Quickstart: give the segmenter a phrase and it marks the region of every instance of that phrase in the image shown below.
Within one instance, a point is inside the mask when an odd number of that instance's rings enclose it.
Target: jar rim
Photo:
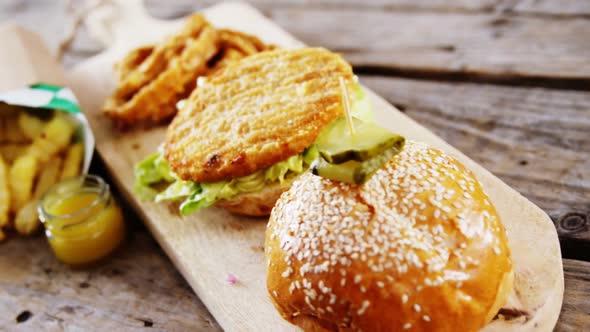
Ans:
[[[109,185],[100,176],[91,174],[86,174],[75,177],[72,177],[58,182],[51,186],[41,198],[38,203],[38,213],[42,222],[44,223],[48,220],[65,220],[77,217],[86,213],[105,200],[110,191]],[[74,193],[80,191],[84,188],[84,183],[89,180],[96,183],[99,190],[95,199],[85,207],[72,213],[60,215],[55,215],[48,212],[45,208],[43,203],[45,202],[47,198],[57,193],[59,189],[64,187],[69,183],[79,183],[82,185],[74,191],[71,191]],[[67,225],[71,226],[83,223],[89,218],[85,218],[77,223]]]

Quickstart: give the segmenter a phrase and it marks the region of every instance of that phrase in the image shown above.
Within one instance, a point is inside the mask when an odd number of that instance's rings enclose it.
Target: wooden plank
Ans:
[[[567,304],[568,297],[572,296],[571,295],[567,295],[565,304],[566,302]],[[587,316],[588,313],[588,310],[586,310],[582,312],[585,312]],[[581,325],[583,327],[584,326],[583,324],[578,326],[577,325],[578,329]],[[128,257],[129,260],[133,259],[132,257]],[[80,322],[84,322],[84,320],[80,319]],[[567,263],[566,265],[566,273],[567,271]],[[585,328],[581,328],[581,330],[585,330],[583,329]],[[186,329],[191,329],[187,327]],[[0,312],[4,312],[5,311],[0,311]],[[119,326],[123,326],[125,325],[121,325]],[[584,299],[584,297],[581,298]],[[2,14],[1,12],[0,15]],[[88,55],[83,55],[86,56]],[[567,279],[566,282],[567,284]],[[581,303],[583,302],[578,302]],[[411,10],[410,8],[409,10]],[[579,305],[578,307],[580,307]],[[587,278],[586,279],[587,281]],[[587,292],[586,293],[587,295]],[[586,320],[587,322],[587,319]]]
[[[401,109],[408,115],[435,132],[448,142],[467,154],[545,210],[556,223],[562,240],[571,241],[564,252],[565,257],[587,259],[590,242],[590,111],[590,92],[561,91],[537,88],[521,88],[465,83],[446,83],[382,77],[362,76],[361,81]]]
[[[221,331],[214,319],[149,235],[144,231],[134,232],[133,236],[119,252],[106,262],[95,268],[82,270],[73,270],[56,261],[44,237],[28,238],[14,238],[3,244],[0,253],[0,330],[7,331],[90,330],[139,331],[149,327],[171,331]]]
[[[482,75],[488,78],[509,77],[549,77],[583,79],[590,77],[590,64],[586,60],[590,50],[590,39],[584,38],[590,31],[590,20],[582,18],[590,13],[590,2],[582,0],[552,1],[532,1],[464,0],[451,2],[438,0],[421,1],[399,0],[391,2],[382,0],[358,3],[350,0],[309,2],[293,0],[272,1],[254,0],[253,4],[262,9],[283,27],[308,44],[321,45],[343,53],[355,65],[395,71],[429,73],[457,73]],[[15,20],[31,28],[37,27],[39,21],[46,21],[48,28],[42,29],[43,36],[54,49],[66,31],[71,18],[66,15],[64,8],[49,1],[17,0],[0,4],[0,20]],[[146,6],[150,12],[161,18],[179,17],[210,5],[212,1],[197,2],[185,0],[164,1],[146,1]],[[68,65],[101,51],[102,46],[82,27],[65,59]],[[582,17],[565,20],[550,16],[555,14]],[[524,13],[541,14],[541,17],[521,17]],[[75,2],[74,10],[80,10],[81,5]],[[25,9],[32,6],[37,7],[35,11]]]
[[[555,78],[583,81],[576,84],[590,83],[590,62],[586,59],[590,53],[590,39],[584,37],[590,33],[590,21],[585,16],[590,14],[590,2],[581,0],[569,0],[564,3],[546,0],[540,1],[417,1],[371,1],[359,3],[352,1],[321,1],[303,6],[301,1],[286,1],[275,2],[254,1],[254,5],[260,8],[282,27],[307,44],[324,46],[335,51],[342,52],[353,65],[397,73],[475,75],[488,79],[500,80],[523,78]],[[177,0],[172,3],[146,1],[146,7],[159,17],[178,17],[198,9],[205,3],[196,4],[182,0]],[[572,15],[568,20],[561,19],[564,15]]]
[[[0,330],[36,330],[43,331],[59,329],[112,330],[123,330],[133,331],[148,327],[170,331],[222,331],[180,275],[176,273],[174,267],[151,237],[141,229],[133,232],[133,237],[123,250],[103,266],[89,271],[76,271],[56,262],[43,238],[13,239],[6,243],[0,253],[0,271],[18,271],[18,275],[11,277],[6,273],[0,274]],[[562,311],[555,331],[584,331],[590,329],[590,302],[586,300],[590,290],[590,263],[567,259],[563,261],[565,275],[565,291]],[[176,302],[173,307],[166,307],[172,300]],[[113,296],[122,292],[124,296]],[[26,320],[28,310],[31,315]],[[158,300],[150,302],[156,296]],[[20,315],[21,322],[16,321]]]
[[[527,14],[551,16],[584,16],[590,14],[590,2],[583,0],[522,0],[518,1],[510,0],[456,0],[452,1],[444,0],[370,0],[366,1],[348,0],[317,0],[311,1],[307,0],[248,0],[249,3],[264,11],[280,8],[311,8],[334,9],[353,8],[364,12],[371,11],[405,11],[442,12],[487,13],[503,13]],[[218,2],[214,0],[207,0],[196,2],[192,0],[175,0],[164,2],[156,0],[146,0],[145,5],[149,13],[158,18],[177,18],[193,11],[205,8]]]
[[[554,331],[572,332],[583,331],[590,331],[590,301],[588,301],[588,294],[590,294],[590,263],[586,262],[565,259],[563,263],[565,274],[565,286],[564,301],[560,318]]]
[[[561,0],[557,1],[553,0],[521,0],[519,1],[514,1],[511,7],[511,11],[519,13],[533,14],[550,15],[573,16],[588,17],[590,14],[590,2],[585,0]]]
[[[588,57],[590,50],[590,20],[580,18],[564,20],[557,20],[535,17],[501,16],[490,14],[453,14],[378,12],[360,12],[356,10],[290,9],[274,9],[269,12],[272,19],[285,29],[306,43],[312,45],[320,45],[341,53],[355,66],[372,68],[399,73],[475,75],[489,79],[544,78],[554,78],[586,81],[590,76],[590,64]]]

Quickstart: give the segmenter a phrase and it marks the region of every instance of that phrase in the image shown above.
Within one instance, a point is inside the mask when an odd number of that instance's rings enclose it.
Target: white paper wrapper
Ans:
[[[94,151],[95,143],[94,137],[86,118],[81,111],[77,100],[72,91],[68,88],[46,84],[36,84],[25,88],[0,92],[0,103],[5,103],[11,105],[22,106],[39,110],[52,109],[63,112],[69,115],[74,122],[78,124],[78,129],[75,135],[76,140],[83,142],[84,146],[84,158],[82,168],[84,175],[88,172]]]

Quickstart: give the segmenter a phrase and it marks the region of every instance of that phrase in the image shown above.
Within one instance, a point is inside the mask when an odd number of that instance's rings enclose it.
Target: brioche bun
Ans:
[[[290,188],[292,179],[288,179],[282,183],[277,183],[265,186],[261,191],[249,193],[242,193],[228,200],[221,200],[215,203],[215,205],[223,208],[233,213],[251,216],[268,216],[281,194]]]
[[[271,214],[266,233],[265,254],[268,292],[275,306],[284,318],[307,331],[478,331],[490,321],[505,302],[512,288],[512,263],[504,228],[492,204],[474,175],[455,159],[438,150],[409,141],[400,153],[387,163],[362,185],[352,185],[323,178],[307,173],[294,181],[291,188],[281,196]]]

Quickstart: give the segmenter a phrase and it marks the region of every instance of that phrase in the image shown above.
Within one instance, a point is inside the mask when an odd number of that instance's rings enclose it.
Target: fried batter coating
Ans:
[[[103,106],[104,113],[124,125],[144,121],[156,123],[169,118],[175,114],[176,110],[175,106],[176,102],[190,93],[194,87],[196,78],[208,70],[207,63],[216,53],[219,47],[219,40],[217,31],[200,15],[193,15],[188,19],[184,28],[180,34],[169,37],[166,41],[150,50],[149,47],[133,51],[122,62],[119,69],[119,83],[116,90]]]
[[[260,52],[274,49],[275,46],[266,44],[256,37],[239,31],[231,30],[227,29],[223,29],[219,31],[221,40],[223,45],[228,48],[236,49],[246,55],[251,55]]]
[[[131,73],[143,62],[144,62],[149,55],[151,55],[154,50],[155,46],[151,45],[145,45],[137,48],[129,52],[125,58],[115,65],[115,70],[118,74],[118,80],[122,82]]]
[[[220,43],[221,47],[219,53],[215,57],[215,61],[210,66],[211,68],[208,74],[211,74],[219,70],[232,62],[241,60],[245,57],[261,52],[275,49],[275,46],[266,44],[256,37],[242,32],[227,29],[219,30]]]
[[[174,172],[184,180],[200,182],[211,182],[248,175],[301,152],[312,144],[325,126],[343,114],[339,77],[345,78],[351,94],[354,86],[352,68],[341,56],[321,48],[303,48],[295,50],[278,50],[259,53],[230,64],[209,78],[195,90],[169,126],[166,136],[165,156]]]

